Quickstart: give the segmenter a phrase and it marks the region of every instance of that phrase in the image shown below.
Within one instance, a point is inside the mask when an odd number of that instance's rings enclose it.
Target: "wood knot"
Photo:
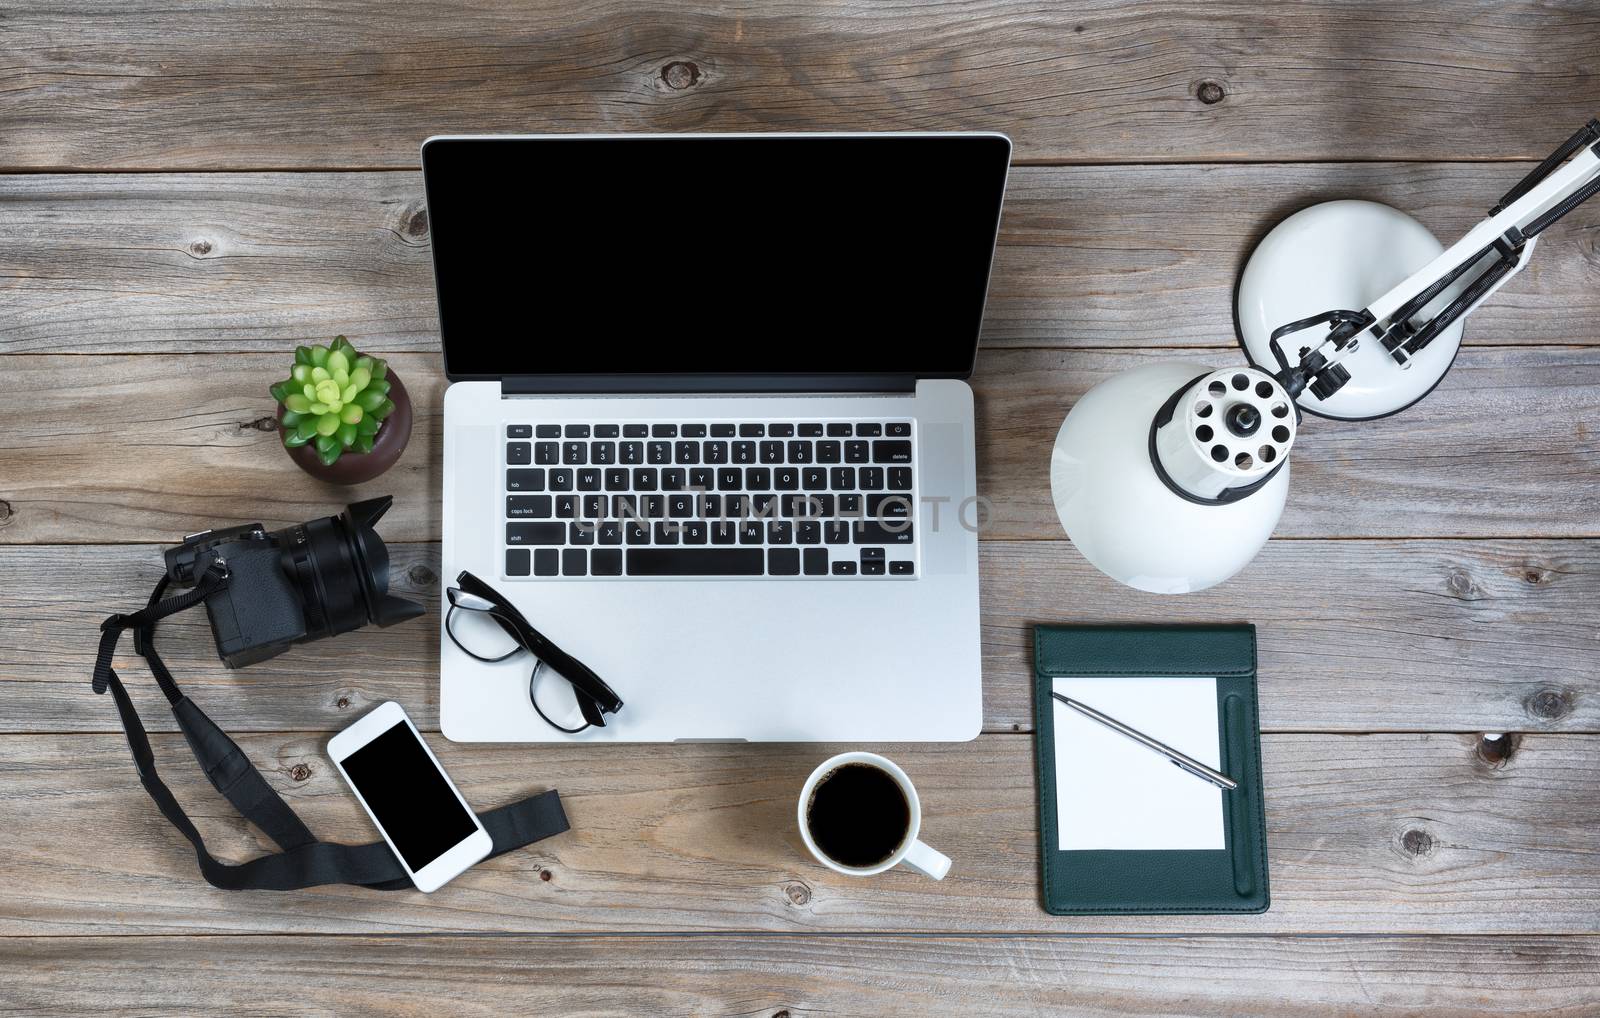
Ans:
[[[660,73],[660,79],[671,90],[683,90],[693,87],[698,84],[701,78],[701,71],[696,63],[689,61],[672,61],[663,66]]]
[[[1426,831],[1418,828],[1412,828],[1405,831],[1401,837],[1401,847],[1406,854],[1415,857],[1425,856],[1432,852],[1435,846],[1434,838]]]
[[[1204,105],[1214,105],[1223,101],[1226,96],[1226,91],[1222,83],[1214,79],[1204,79],[1197,84],[1195,91],[1195,97]]]
[[[348,696],[341,696],[336,699],[335,704],[336,708],[341,710],[348,709],[352,703]]]
[[[803,882],[796,882],[784,887],[785,895],[793,905],[802,906],[809,904],[812,896],[811,890]]]
[[[418,208],[411,212],[405,219],[403,225],[404,232],[410,237],[419,239],[425,237],[429,230],[429,220],[426,208]]]
[[[271,432],[277,429],[277,422],[275,416],[269,415],[246,422],[241,422],[238,426],[240,430],[255,430],[261,432]]]
[[[1535,565],[1527,565],[1521,573],[1521,579],[1528,584],[1536,586],[1549,583],[1553,575],[1551,570]]]
[[[1457,568],[1450,571],[1446,576],[1445,581],[1446,589],[1451,596],[1463,600],[1474,600],[1480,595],[1481,590],[1470,572],[1465,569]]]
[[[776,1011],[771,1018],[791,1018],[791,1012],[786,1009]]]
[[[417,564],[410,567],[407,571],[407,579],[414,587],[429,587],[436,583],[438,577],[436,573],[426,565]]]
[[[1501,769],[1508,763],[1518,748],[1519,740],[1518,735],[1507,733],[1485,733],[1478,740],[1475,747],[1475,754],[1480,761],[1491,769]]]
[[[1569,714],[1573,710],[1571,696],[1567,691],[1550,687],[1538,689],[1523,701],[1524,708],[1529,715],[1542,721],[1555,721]]]
[[[12,504],[4,499],[0,499],[0,524],[8,523],[14,514],[14,510]]]
[[[1073,30],[1075,34],[1082,34],[1085,30],[1085,26],[1082,24],[1076,24]]]
[[[210,254],[213,250],[213,246],[210,241],[203,239],[194,241],[190,244],[188,249],[190,254],[195,257],[204,257]]]
[[[309,765],[302,763],[294,765],[290,770],[289,775],[292,780],[298,782],[304,782],[312,775],[312,769]]]
[[[544,882],[550,882],[553,878],[553,872],[546,868],[542,868],[539,873],[539,879]]]

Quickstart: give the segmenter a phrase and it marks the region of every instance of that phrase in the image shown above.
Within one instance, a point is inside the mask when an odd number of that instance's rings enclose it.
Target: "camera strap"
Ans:
[[[226,570],[214,562],[192,589],[166,600],[167,577],[158,582],[145,608],[130,615],[112,615],[104,621],[92,680],[95,693],[112,692],[141,783],[168,821],[193,844],[202,875],[213,886],[228,890],[290,890],[332,884],[350,884],[385,890],[413,888],[413,882],[385,841],[356,846],[319,841],[256,769],[235,742],[181,692],[152,644],[156,621],[191,607],[228,582]],[[121,634],[131,629],[135,652],[144,658],[167,699],[190,748],[212,785],[245,817],[283,850],[239,864],[224,863],[210,854],[198,830],[157,773],[149,737],[112,662]],[[553,789],[478,815],[493,843],[493,857],[569,829],[557,791]]]

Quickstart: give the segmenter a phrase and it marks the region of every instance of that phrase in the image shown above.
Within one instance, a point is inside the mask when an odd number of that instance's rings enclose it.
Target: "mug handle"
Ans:
[[[936,880],[943,880],[953,863],[951,859],[918,839],[913,842],[902,861],[913,870]]]

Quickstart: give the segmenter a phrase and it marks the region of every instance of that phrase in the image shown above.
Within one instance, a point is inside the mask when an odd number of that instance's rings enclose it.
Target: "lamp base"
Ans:
[[[1235,288],[1235,322],[1239,340],[1252,364],[1274,374],[1280,367],[1268,344],[1273,331],[1280,326],[1333,309],[1360,311],[1442,253],[1443,245],[1417,220],[1389,206],[1367,201],[1342,200],[1313,205],[1286,218],[1264,237],[1251,254]],[[1326,401],[1307,389],[1296,400],[1307,413],[1340,420],[1369,420],[1397,413],[1424,397],[1440,382],[1456,358],[1462,335],[1462,322],[1456,322],[1404,365],[1398,364],[1379,342],[1363,334],[1356,350],[1343,361],[1352,378]],[[1292,363],[1301,347],[1319,343],[1327,331],[1308,330],[1280,341]],[[1455,291],[1452,287],[1424,312],[1443,306]]]

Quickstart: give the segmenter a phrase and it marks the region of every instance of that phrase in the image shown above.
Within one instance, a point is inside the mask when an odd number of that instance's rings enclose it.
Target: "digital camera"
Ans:
[[[393,502],[390,495],[348,505],[346,512],[268,533],[260,522],[192,535],[164,554],[169,584],[192,587],[215,562],[225,570],[226,581],[204,598],[219,657],[228,668],[240,668],[279,655],[295,643],[309,642],[360,628],[370,622],[383,628],[424,614],[423,605],[389,593],[389,556],[374,527]]]

